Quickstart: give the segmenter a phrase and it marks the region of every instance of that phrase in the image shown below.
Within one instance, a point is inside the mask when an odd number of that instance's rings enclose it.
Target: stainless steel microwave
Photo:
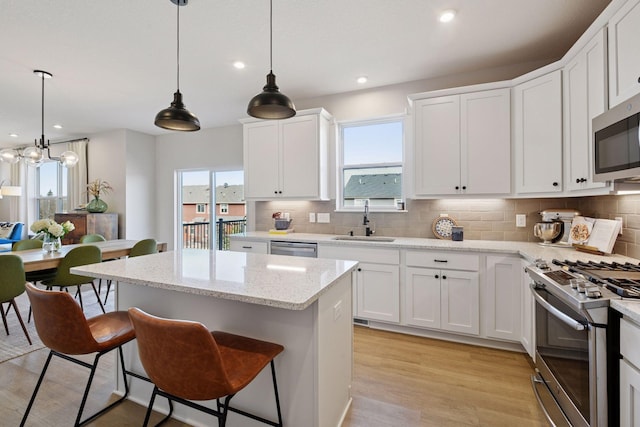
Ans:
[[[594,152],[594,170],[593,181],[640,181],[640,135],[639,131],[640,111],[640,94],[639,94],[596,117],[592,121]]]

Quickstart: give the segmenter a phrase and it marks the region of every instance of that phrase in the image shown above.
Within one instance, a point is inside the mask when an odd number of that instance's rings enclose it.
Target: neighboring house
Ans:
[[[364,205],[364,200],[370,200],[372,205],[382,206],[386,205],[395,206],[396,202],[402,198],[401,189],[401,174],[359,174],[350,177],[344,189],[344,194],[345,206],[360,206]]]
[[[183,202],[182,209],[183,223],[202,222],[210,222],[212,217],[221,217],[226,220],[241,219],[245,218],[246,214],[246,205],[244,199],[244,190],[243,185],[231,185],[226,184],[216,187],[215,201],[216,203],[214,212],[211,212],[210,201],[210,187],[207,185],[198,185],[184,186],[182,197]]]

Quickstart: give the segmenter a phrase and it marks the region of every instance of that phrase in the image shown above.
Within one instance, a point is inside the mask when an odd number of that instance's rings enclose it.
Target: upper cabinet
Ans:
[[[415,137],[414,191],[416,197],[462,194],[470,195],[491,194],[509,194],[511,190],[510,141],[510,90],[506,88],[433,98],[415,100],[413,108]]]
[[[327,160],[329,127],[332,116],[323,109],[299,111],[294,118],[280,120],[243,120],[244,160],[244,190],[246,199],[261,200],[286,199],[328,200],[328,167]]]
[[[521,194],[528,193],[552,193],[562,191],[562,96],[561,71],[558,70],[515,86],[514,91],[514,134],[515,160],[514,171],[516,175],[516,192]]]
[[[638,44],[640,37],[640,0],[629,0],[608,22],[609,60],[609,108],[617,105],[634,95],[640,93],[640,58]]]
[[[606,63],[606,38],[604,28],[563,68],[563,90],[565,145],[565,175],[566,189],[571,191],[605,187],[605,182],[592,182],[593,165],[592,119],[605,111],[607,107]]]

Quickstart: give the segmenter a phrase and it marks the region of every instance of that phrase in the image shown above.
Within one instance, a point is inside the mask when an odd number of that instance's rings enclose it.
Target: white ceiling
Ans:
[[[302,99],[527,62],[560,59],[611,0],[273,0],[273,68],[280,89],[294,101]],[[168,0],[0,0],[0,146],[31,144],[41,133],[41,82],[33,73],[34,68],[51,72],[55,78],[45,81],[45,136],[52,140],[83,136],[111,129],[126,128],[154,135],[166,133],[152,124],[156,113],[170,104],[176,87],[176,6]],[[180,8],[180,87],[187,108],[199,117],[203,129],[234,123],[245,115],[249,99],[262,90],[269,67],[269,2],[265,0],[190,0],[188,6]],[[451,8],[458,11],[455,21],[446,25],[437,21],[438,12]],[[245,70],[235,70],[231,64],[238,59],[247,63]],[[354,80],[361,75],[368,75],[369,83],[359,86]],[[64,125],[63,130],[52,129],[54,122]],[[19,138],[8,137],[14,131]]]

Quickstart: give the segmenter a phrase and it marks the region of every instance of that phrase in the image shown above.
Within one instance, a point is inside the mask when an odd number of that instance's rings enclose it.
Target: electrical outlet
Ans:
[[[317,222],[320,223],[330,223],[330,214],[328,213],[318,213],[317,216]]]
[[[316,214],[314,213],[309,213],[309,222],[311,223],[315,223],[316,221]]]
[[[526,227],[526,215],[524,214],[516,214],[516,227]]]
[[[622,235],[623,233],[623,218],[621,217],[615,217],[615,220],[619,222],[620,222],[620,226],[619,235]]]
[[[342,313],[342,300],[340,300],[334,305],[333,310],[334,317],[334,321],[336,321],[341,317]]]

